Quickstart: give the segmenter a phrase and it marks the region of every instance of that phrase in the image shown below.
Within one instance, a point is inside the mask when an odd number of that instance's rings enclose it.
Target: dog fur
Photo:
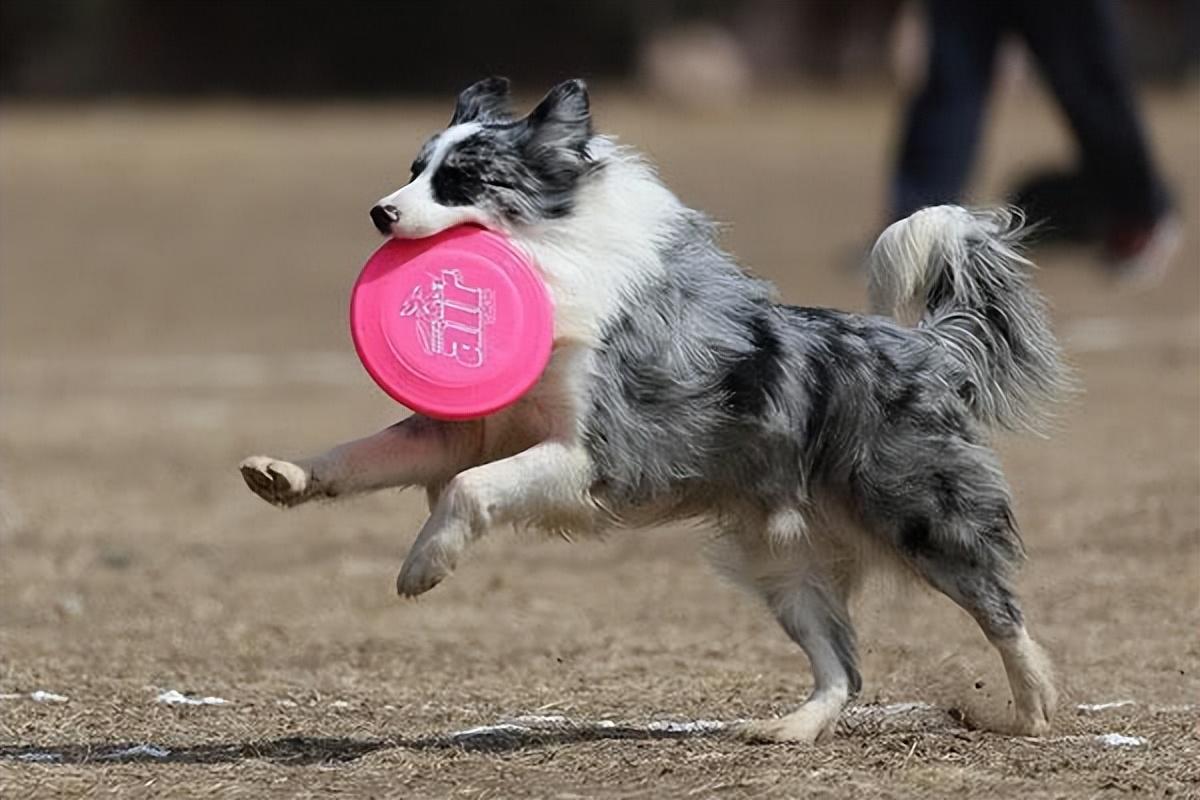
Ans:
[[[432,509],[396,580],[401,595],[419,596],[449,576],[472,542],[506,523],[579,534],[685,518],[708,519],[720,534],[719,568],[758,595],[811,661],[815,687],[807,701],[785,717],[747,724],[741,732],[757,740],[811,742],[829,737],[844,706],[862,688],[848,603],[867,567],[883,563],[919,577],[969,612],[1001,654],[1012,688],[1017,733],[1046,732],[1056,696],[1046,659],[1028,634],[1012,581],[1023,552],[1005,479],[988,437],[993,428],[1035,427],[1062,383],[1059,353],[1019,244],[1019,223],[1007,211],[973,211],[947,206],[925,209],[885,230],[869,258],[872,316],[779,304],[770,285],[749,275],[718,247],[712,222],[679,202],[640,156],[593,131],[587,91],[581,80],[560,84],[525,118],[510,112],[507,81],[491,77],[461,93],[450,125],[420,149],[408,184],[379,201],[370,216],[383,233],[400,238],[428,236],[456,224],[475,223],[505,233],[538,264],[556,302],[555,343],[550,363],[537,385],[514,405],[484,419],[450,423],[415,415],[377,434],[295,463],[259,456],[240,467],[251,490],[280,507],[392,487],[424,486]]]

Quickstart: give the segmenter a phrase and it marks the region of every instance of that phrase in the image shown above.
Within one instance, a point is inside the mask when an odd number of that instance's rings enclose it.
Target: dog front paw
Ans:
[[[246,484],[253,492],[266,501],[280,507],[292,507],[313,497],[313,480],[304,468],[289,462],[277,460],[264,456],[254,456],[244,460],[239,467]]]
[[[454,558],[435,545],[413,548],[406,559],[396,580],[396,586],[398,594],[405,597],[415,597],[432,589],[445,579],[455,568]]]

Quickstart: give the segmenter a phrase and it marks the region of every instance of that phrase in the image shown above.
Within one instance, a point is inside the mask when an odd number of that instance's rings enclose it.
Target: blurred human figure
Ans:
[[[924,84],[908,105],[891,190],[889,214],[898,219],[926,206],[960,201],[979,140],[981,120],[992,83],[997,50],[1004,34],[1015,34],[1023,40],[1066,117],[1078,145],[1079,161],[1075,170],[1061,178],[1079,195],[1095,199],[1096,226],[1111,264],[1122,276],[1153,278],[1165,271],[1179,244],[1180,227],[1147,145],[1121,52],[1113,4],[1108,0],[1007,0],[1003,2],[964,2],[960,0],[927,0],[928,60]],[[1054,226],[1053,197],[1030,198],[1033,214],[1048,213]]]
[[[644,84],[654,95],[678,106],[695,109],[719,106],[728,107],[744,101],[749,92],[753,79],[752,70],[744,46],[728,29],[715,23],[692,22],[683,24],[666,26],[646,36],[639,57],[640,76]]]

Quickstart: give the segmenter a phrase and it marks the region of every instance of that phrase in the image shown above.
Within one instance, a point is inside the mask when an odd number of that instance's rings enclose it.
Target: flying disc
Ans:
[[[537,381],[548,362],[553,338],[553,308],[549,293],[534,265],[505,236],[474,226],[457,226],[425,239],[390,239],[370,257],[353,287],[350,309],[351,334],[360,360],[377,384],[396,401],[416,411],[439,419],[458,420],[485,416],[514,403]]]

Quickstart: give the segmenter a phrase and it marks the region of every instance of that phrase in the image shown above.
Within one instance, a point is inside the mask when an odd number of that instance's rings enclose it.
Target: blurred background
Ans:
[[[917,56],[914,45],[897,54],[897,20],[914,13],[916,4],[899,0],[621,0],[594,1],[530,0],[510,4],[457,0],[356,0],[350,3],[309,0],[170,1],[140,0],[6,0],[0,12],[0,90],[6,98],[65,99],[253,97],[287,99],[443,96],[488,73],[506,74],[521,84],[539,86],[568,75],[669,90],[672,70],[688,69],[690,79],[777,86],[801,81],[839,87],[889,79],[898,60]],[[1194,77],[1200,52],[1200,6],[1193,0],[1125,0],[1117,4],[1132,66],[1138,77],[1177,84]]]
[[[345,320],[350,283],[379,241],[367,214],[374,201],[403,183],[420,142],[447,123],[458,89],[493,72],[513,78],[519,108],[528,108],[557,79],[587,78],[597,127],[648,153],[680,197],[725,223],[724,245],[793,303],[863,309],[865,290],[855,265],[887,219],[906,110],[927,77],[929,29],[921,4],[894,0],[439,0],[427,2],[215,0],[2,0],[0,13],[0,694],[44,689],[72,698],[66,706],[6,705],[0,735],[23,741],[147,741],[248,738],[293,732],[346,736],[472,724],[568,698],[576,713],[623,716],[644,707],[730,718],[774,713],[798,699],[808,679],[794,649],[755,606],[711,577],[690,530],[575,545],[494,536],[422,604],[397,602],[391,582],[424,512],[422,497],[390,494],[279,513],[249,495],[235,466],[250,453],[294,458],[376,430],[403,415],[356,363]],[[1065,409],[1053,439],[1005,439],[1002,445],[1032,559],[1023,579],[1031,619],[1083,699],[1189,703],[1200,693],[1200,582],[1200,0],[1128,0],[1112,4],[1138,120],[1182,233],[1168,271],[1139,288],[1114,280],[1097,237],[1034,249],[1062,338],[1085,391]],[[925,596],[871,604],[862,613],[867,682],[874,698],[930,699],[949,683],[974,689],[980,703],[1003,708],[1003,679],[986,646],[947,603]],[[962,197],[973,202],[1003,202],[1028,173],[1074,165],[1078,145],[1021,38],[1005,37]],[[255,714],[179,718],[155,711],[146,686],[214,693]],[[1188,760],[1161,745],[1144,766],[1143,789]],[[1054,781],[1092,786],[1086,757],[1055,760]],[[1120,730],[1184,724],[1145,712]],[[1004,760],[978,769],[1008,781]]]

